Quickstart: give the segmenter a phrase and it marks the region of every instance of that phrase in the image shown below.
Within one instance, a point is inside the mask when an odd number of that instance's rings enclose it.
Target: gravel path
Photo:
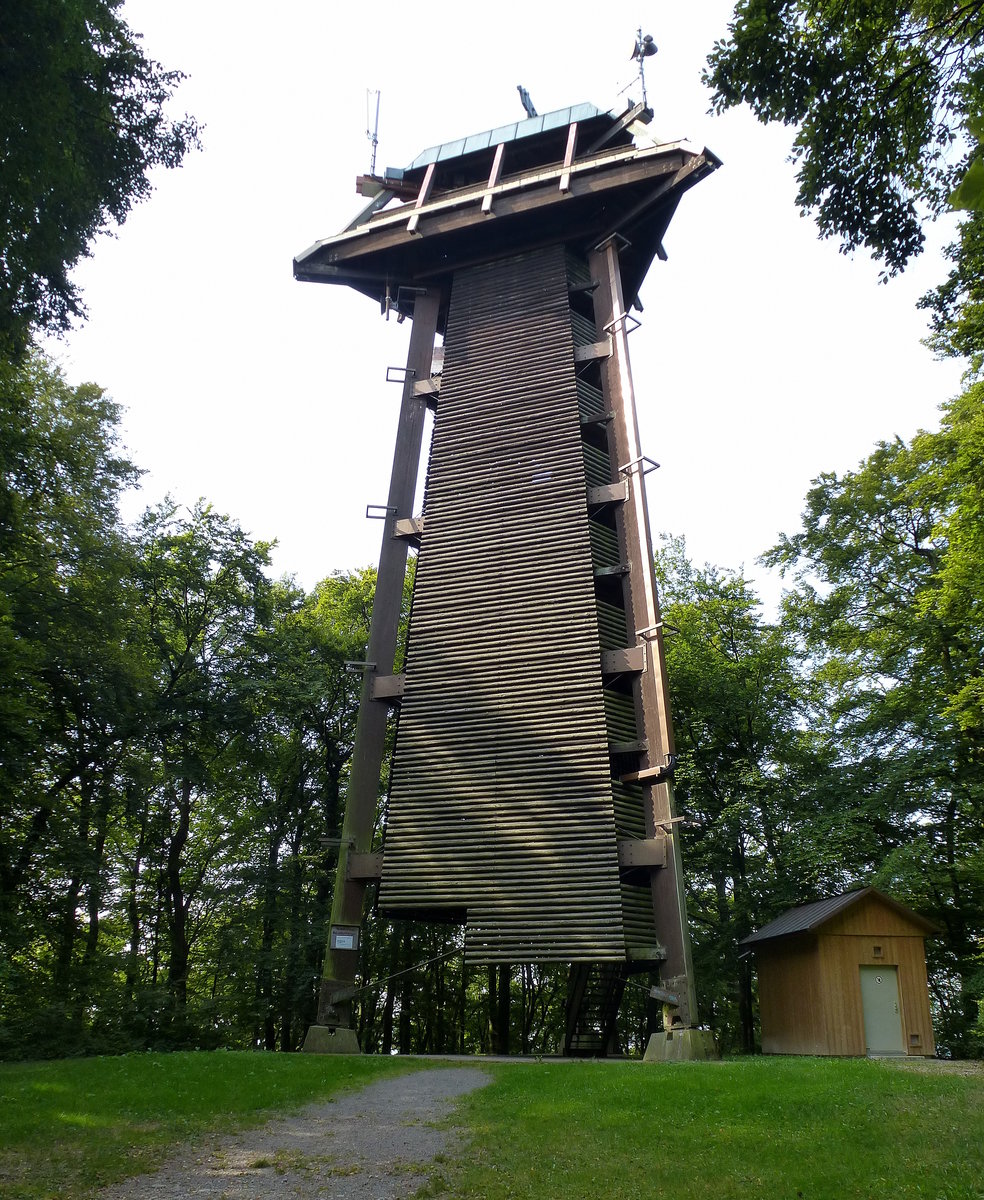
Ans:
[[[183,1200],[194,1197],[215,1200],[293,1200],[298,1197],[332,1200],[386,1200],[409,1196],[425,1183],[435,1158],[453,1146],[455,1131],[432,1126],[450,1113],[457,1098],[490,1082],[490,1075],[476,1068],[446,1068],[420,1071],[375,1082],[359,1092],[309,1106],[290,1116],[273,1120],[259,1128],[216,1139],[167,1161],[156,1174],[136,1177],[100,1193],[100,1200]]]

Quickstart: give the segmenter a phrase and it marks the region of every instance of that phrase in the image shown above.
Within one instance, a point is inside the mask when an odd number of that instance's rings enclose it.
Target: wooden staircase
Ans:
[[[603,1057],[617,1051],[616,1036],[616,1021],[628,973],[627,963],[604,962],[599,964],[575,963],[571,965],[568,981],[564,1054],[569,1057]]]

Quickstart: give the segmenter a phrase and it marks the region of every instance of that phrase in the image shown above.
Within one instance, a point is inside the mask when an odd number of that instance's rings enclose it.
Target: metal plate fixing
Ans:
[[[588,362],[611,357],[613,350],[610,338],[604,341],[600,341],[585,345],[575,347],[574,358],[576,363]]]
[[[593,508],[612,503],[623,503],[628,499],[627,484],[624,480],[618,483],[591,487],[587,489],[587,500],[589,507]]]
[[[640,673],[646,669],[646,651],[643,645],[620,649],[602,651],[602,672],[606,675],[613,675],[623,673]]]
[[[346,871],[348,879],[379,880],[382,871],[383,855],[381,851],[360,854],[356,853],[349,853],[346,862]]]
[[[399,674],[397,675],[377,675],[373,677],[371,693],[374,700],[393,701],[403,697],[405,684],[405,675]]]
[[[636,840],[630,839],[621,839],[618,844],[620,865],[624,868],[641,867],[664,867],[666,863],[666,839],[662,835],[654,838]]]
[[[394,523],[393,536],[405,538],[412,540],[419,539],[423,532],[424,521],[422,517],[400,518]]]

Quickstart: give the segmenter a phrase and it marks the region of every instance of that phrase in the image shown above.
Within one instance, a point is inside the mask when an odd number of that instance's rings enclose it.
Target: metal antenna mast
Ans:
[[[643,105],[648,108],[648,101],[644,69],[645,59],[656,54],[658,49],[651,34],[643,35],[641,25],[637,31],[637,35],[634,50],[631,58],[638,61],[638,69]]]
[[[370,175],[375,175],[378,140],[379,111],[381,90],[374,90],[367,89],[366,95],[367,105],[367,126],[366,133],[371,145],[371,154]],[[375,112],[371,129],[370,124],[371,98],[375,94]]]

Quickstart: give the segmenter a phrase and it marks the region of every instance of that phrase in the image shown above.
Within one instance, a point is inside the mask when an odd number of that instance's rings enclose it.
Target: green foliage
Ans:
[[[937,1041],[953,1053],[980,1052],[972,1032],[982,987],[980,952],[984,928],[984,712],[981,701],[984,672],[984,559],[981,555],[982,390],[980,384],[948,406],[940,432],[919,434],[911,443],[883,443],[854,473],[822,476],[808,495],[802,533],[782,540],[770,560],[795,574],[795,587],[786,599],[785,620],[800,640],[818,689],[815,716],[839,775],[855,870],[868,858],[873,879],[944,927],[942,943],[933,952],[933,972],[942,1019]]]
[[[738,0],[727,38],[715,44],[703,80],[714,89],[712,108],[719,112],[745,102],[761,121],[796,126],[792,157],[797,165],[798,206],[814,215],[821,237],[837,236],[845,253],[866,246],[885,266],[887,275],[897,274],[924,247],[924,222],[954,207],[967,212],[955,242],[945,251],[953,266],[947,281],[924,297],[919,306],[931,311],[930,345],[941,355],[970,357],[972,371],[979,372],[984,354],[981,283],[984,273],[981,226],[984,206],[984,6],[977,0],[956,5],[940,0]]]
[[[966,357],[969,361],[969,376],[978,377],[984,365],[984,213],[974,212],[963,221],[958,230],[957,240],[946,248],[945,255],[953,265],[945,281],[921,299],[918,306],[930,312],[931,331],[926,343],[940,357]]]
[[[470,966],[463,961],[464,939],[461,927],[416,922],[386,922],[371,912],[363,926],[362,985],[358,1006],[358,1034],[364,1053],[501,1054],[560,1054],[563,1048],[565,1003],[568,969],[566,965],[529,963],[494,968]],[[631,1001],[624,1006],[620,1043],[627,1052],[642,1054],[646,1037],[637,1032],[638,1014]]]
[[[683,849],[701,1017],[713,1026],[725,1050],[754,1050],[751,964],[740,956],[739,941],[790,905],[814,899],[843,880],[832,877],[815,832],[818,816],[816,799],[824,769],[806,725],[807,691],[792,639],[784,629],[763,620],[757,596],[742,575],[707,566],[698,570],[687,559],[683,541],[666,542],[656,560],[668,633],[665,644],[678,756],[676,783],[678,807],[685,817]]]
[[[189,117],[175,122],[165,116],[165,107],[182,76],[145,57],[139,41],[120,15],[123,0],[25,0],[5,5],[0,50],[0,157],[4,163],[0,191],[0,352],[20,351],[32,329],[63,330],[82,310],[78,292],[68,275],[98,232],[125,220],[132,206],[151,192],[149,173],[156,166],[175,167],[198,141],[198,129]]]
[[[135,723],[144,676],[139,658],[129,653],[127,610],[133,561],[115,509],[121,490],[136,478],[137,470],[116,452],[116,409],[95,386],[72,387],[37,354],[14,366],[0,363],[0,663],[0,740],[5,747],[0,766],[0,941],[7,953],[0,958],[0,995],[8,994],[3,1016],[41,1033],[47,1004],[55,1005],[68,1021],[83,1003],[88,982],[70,999],[66,985],[77,950],[79,980],[96,971],[93,941],[76,942],[76,907],[88,902],[91,938],[97,937],[102,883],[102,848],[120,809],[119,775]],[[35,985],[43,976],[48,982],[41,993]]]
[[[956,189],[949,197],[950,204],[955,208],[975,211],[984,209],[984,162],[978,159],[971,163]]]
[[[894,275],[922,248],[924,215],[943,211],[955,187],[972,192],[977,171],[975,130],[984,102],[984,6],[976,2],[955,6],[940,0],[836,0],[739,0],[726,39],[714,45],[704,80],[714,89],[713,106],[717,112],[745,102],[762,122],[780,121],[797,127],[793,150],[800,188],[796,203],[814,213],[822,236],[839,236],[845,251],[866,245]]]
[[[36,354],[0,373],[0,730],[5,748],[0,770],[0,1054],[21,1055],[205,1044],[296,1047],[314,1013],[335,854],[324,842],[338,833],[358,696],[344,659],[364,657],[372,573],[331,577],[309,597],[291,584],[269,581],[267,549],[204,503],[185,514],[169,502],[147,512],[135,531],[121,525],[116,501],[138,472],[116,449],[116,409],[96,387],[70,388],[46,360]]]

